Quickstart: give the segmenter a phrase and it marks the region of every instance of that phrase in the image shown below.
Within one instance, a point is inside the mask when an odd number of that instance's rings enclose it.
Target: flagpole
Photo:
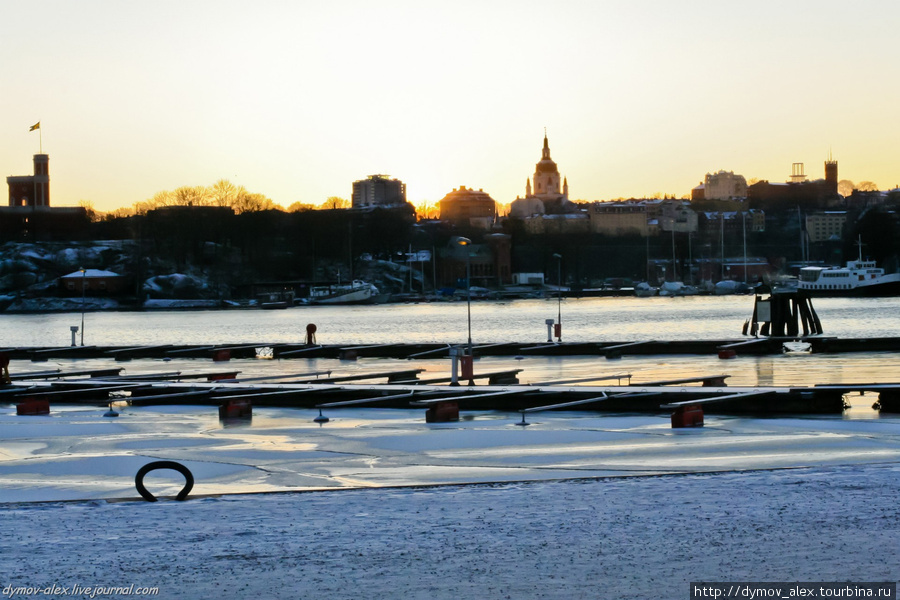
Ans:
[[[40,150],[40,154],[43,154],[42,149],[42,128],[38,127],[39,133],[39,138]]]

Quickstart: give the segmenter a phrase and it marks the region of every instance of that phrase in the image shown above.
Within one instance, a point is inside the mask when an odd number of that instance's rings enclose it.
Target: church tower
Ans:
[[[560,194],[560,186],[561,180],[556,163],[551,159],[547,135],[545,130],[541,160],[536,165],[536,169],[533,178],[534,183],[533,190],[534,195],[540,198],[555,199],[559,198]]]
[[[830,151],[829,156],[827,161],[825,161],[825,180],[827,189],[829,194],[834,195],[838,194],[838,162],[832,158]]]
[[[532,179],[526,179],[525,198],[517,198],[511,203],[510,216],[525,218],[536,215],[577,213],[579,208],[568,200],[568,181],[560,175],[556,164],[551,158],[548,140],[545,127],[541,160],[536,164],[535,171]]]

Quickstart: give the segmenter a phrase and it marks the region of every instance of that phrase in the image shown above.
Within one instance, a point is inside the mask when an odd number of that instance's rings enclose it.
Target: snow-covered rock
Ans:
[[[160,275],[147,279],[142,286],[143,292],[150,298],[186,299],[203,298],[209,291],[208,282],[193,276],[180,273],[175,273],[168,275]]]

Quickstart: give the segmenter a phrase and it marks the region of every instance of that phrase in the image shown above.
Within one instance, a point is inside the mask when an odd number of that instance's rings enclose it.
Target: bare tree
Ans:
[[[319,207],[313,204],[303,203],[298,201],[291,204],[287,209],[288,212],[302,212],[307,211],[314,210]]]
[[[864,192],[871,192],[878,191],[878,186],[874,182],[870,181],[863,181],[858,184],[857,189]]]
[[[209,193],[209,189],[203,186],[184,186],[175,190],[172,195],[173,205],[184,206],[204,206],[208,204]]]
[[[85,209],[86,215],[91,222],[95,222],[100,221],[103,217],[102,213],[96,211],[91,200],[79,200],[78,203],[79,206]]]
[[[855,184],[850,180],[845,179],[838,182],[838,193],[843,196],[850,196],[855,188]]]
[[[418,219],[435,219],[439,218],[440,210],[437,203],[430,203],[426,200],[415,206]]]
[[[255,193],[251,193],[241,186],[238,190],[237,198],[232,205],[233,210],[237,213],[251,212],[255,212],[267,210],[272,210],[278,208],[271,199],[261,194]]]
[[[351,203],[347,200],[336,196],[332,196],[327,199],[322,205],[322,210],[347,209],[351,207]]]
[[[208,191],[208,196],[212,205],[221,207],[233,206],[238,196],[238,188],[228,180],[222,179],[211,186]]]

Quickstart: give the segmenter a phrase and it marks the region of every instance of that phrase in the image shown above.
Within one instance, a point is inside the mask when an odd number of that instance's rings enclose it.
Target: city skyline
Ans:
[[[504,205],[521,196],[538,160],[545,126],[560,173],[568,179],[573,200],[604,200],[660,194],[685,195],[709,172],[725,170],[775,182],[789,180],[791,163],[804,162],[810,179],[822,178],[829,153],[840,163],[840,179],[875,182],[882,190],[899,184],[896,113],[900,84],[893,76],[891,40],[900,12],[896,2],[875,1],[857,5],[836,1],[724,5],[714,2],[534,2],[462,2],[449,7],[396,0],[375,5],[354,1],[328,6],[313,3],[161,2],[143,6],[96,0],[73,5],[59,0],[39,4],[3,5],[0,12],[12,26],[0,51],[0,73],[16,92],[2,95],[0,163],[8,175],[28,174],[42,134],[44,152],[51,156],[50,180],[55,207],[89,200],[102,212],[133,205],[162,191],[229,180],[286,207],[295,202],[320,204],[332,195],[350,199],[352,183],[374,173],[386,173],[406,183],[410,203],[436,202],[460,185],[483,190]],[[41,133],[28,129],[40,120]]]

